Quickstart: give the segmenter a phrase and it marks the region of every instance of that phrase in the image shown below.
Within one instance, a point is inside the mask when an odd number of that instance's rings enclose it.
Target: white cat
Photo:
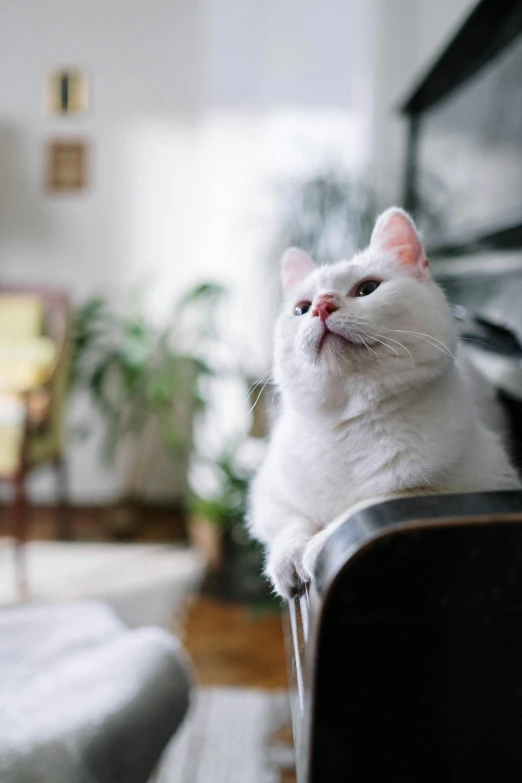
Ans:
[[[393,207],[382,214],[375,225],[369,248],[349,260],[318,268],[304,251],[292,248],[283,255],[283,277],[286,299],[275,333],[274,379],[281,393],[282,409],[271,438],[267,455],[251,487],[249,526],[253,535],[267,545],[266,571],[279,595],[290,597],[298,579],[310,580],[317,555],[327,537],[355,505],[406,493],[470,491],[519,488],[520,482],[505,453],[500,438],[482,423],[463,364],[455,359],[458,333],[443,292],[431,277],[429,263],[414,223],[403,210]]]

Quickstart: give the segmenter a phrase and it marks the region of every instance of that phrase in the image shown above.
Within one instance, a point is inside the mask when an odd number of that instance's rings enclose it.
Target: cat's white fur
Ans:
[[[280,391],[282,410],[270,440],[268,453],[251,487],[249,522],[251,533],[267,546],[266,572],[278,593],[287,598],[292,593],[297,577],[309,580],[324,540],[354,506],[405,493],[450,492],[519,488],[520,482],[506,455],[499,436],[484,426],[469,385],[469,375],[457,358],[457,330],[442,290],[432,279],[420,238],[409,215],[394,207],[378,219],[369,248],[350,260],[318,268],[304,252],[293,248],[282,258],[286,298],[275,332],[274,379]],[[322,320],[314,306],[324,293],[332,294],[336,310]],[[366,279],[380,281],[379,287],[368,296],[355,296],[355,286]],[[312,302],[310,310],[303,315],[294,315],[297,302]]]

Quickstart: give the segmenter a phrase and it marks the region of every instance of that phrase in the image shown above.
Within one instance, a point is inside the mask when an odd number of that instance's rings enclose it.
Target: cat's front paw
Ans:
[[[317,558],[330,534],[330,530],[327,528],[312,536],[305,547],[302,558],[302,568],[306,577],[307,581],[311,580],[315,573],[315,569]]]
[[[306,543],[305,541],[291,542],[280,545],[275,544],[270,553],[266,565],[265,572],[273,584],[276,591],[280,596],[286,599],[292,598],[296,593],[298,588],[299,582],[308,581],[308,577],[302,566],[302,558]]]

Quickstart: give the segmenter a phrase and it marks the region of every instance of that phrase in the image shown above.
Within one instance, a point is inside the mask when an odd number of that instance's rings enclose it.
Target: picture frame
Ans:
[[[87,73],[77,68],[61,68],[50,72],[44,79],[43,90],[43,109],[45,113],[56,115],[81,115],[87,113],[89,109],[89,81]]]
[[[48,191],[57,193],[78,192],[85,190],[88,180],[88,169],[89,147],[85,140],[62,139],[56,139],[47,143],[46,183]]]

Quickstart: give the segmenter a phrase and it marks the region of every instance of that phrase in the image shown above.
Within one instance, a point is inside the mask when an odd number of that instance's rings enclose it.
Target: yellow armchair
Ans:
[[[35,467],[46,462],[52,462],[56,468],[58,497],[57,534],[60,538],[71,538],[71,531],[67,509],[67,478],[64,457],[64,417],[71,353],[71,322],[68,296],[63,291],[35,286],[8,286],[0,284],[0,479],[10,481],[14,488],[14,533],[17,547],[20,585],[25,584],[25,572],[23,560],[23,546],[27,538],[29,515],[26,487],[27,474]]]

